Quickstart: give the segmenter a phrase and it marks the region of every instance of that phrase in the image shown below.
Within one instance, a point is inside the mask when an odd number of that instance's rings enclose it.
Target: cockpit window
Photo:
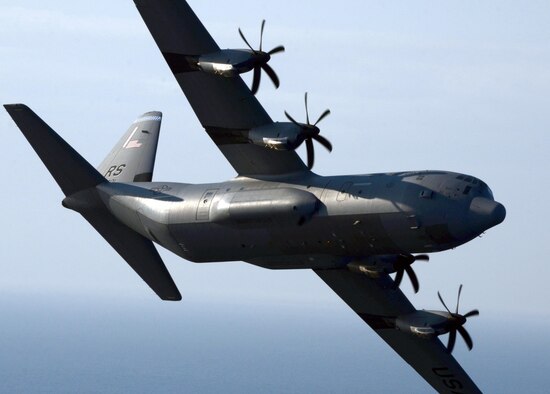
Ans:
[[[472,176],[464,175],[456,175],[456,179],[469,183],[471,185],[464,185],[463,194],[465,195],[469,194],[473,189],[476,195],[478,193],[481,195],[493,199],[493,194],[491,190],[486,183],[479,179]]]
[[[474,185],[477,185],[478,183],[483,185],[484,183],[476,178],[469,176],[459,175],[455,178],[461,180],[462,180],[466,182],[471,183]]]
[[[470,193],[472,189],[479,192],[483,196],[493,199],[493,194],[491,190],[486,183],[479,179],[471,176],[463,175],[457,175],[455,179],[461,180],[464,182],[470,183],[473,186],[466,186],[463,191],[463,194],[466,195]]]

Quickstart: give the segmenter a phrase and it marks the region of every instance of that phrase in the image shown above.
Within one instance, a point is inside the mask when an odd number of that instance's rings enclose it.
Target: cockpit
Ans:
[[[494,200],[493,194],[491,190],[486,183],[474,177],[466,175],[459,175],[455,178],[463,182],[463,189],[462,194],[467,195],[471,193],[480,196],[488,198]]]

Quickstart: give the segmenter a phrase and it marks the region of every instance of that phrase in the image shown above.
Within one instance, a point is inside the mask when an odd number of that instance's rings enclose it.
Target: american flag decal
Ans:
[[[138,141],[140,140],[134,140],[130,141],[123,147],[127,149],[132,148],[138,148],[142,146],[142,144]]]
[[[137,148],[141,147],[142,145],[142,143],[140,143],[139,139],[131,139],[135,136],[134,135],[138,129],[138,127],[135,127],[133,131],[130,135],[126,141],[123,146],[124,149]]]

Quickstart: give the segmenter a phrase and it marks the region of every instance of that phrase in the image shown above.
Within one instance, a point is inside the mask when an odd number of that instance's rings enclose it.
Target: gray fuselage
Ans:
[[[486,184],[474,177],[443,171],[421,171],[384,174],[322,177],[312,173],[306,177],[264,180],[239,177],[226,182],[209,184],[154,183],[107,183],[98,186],[101,198],[115,216],[129,227],[187,260],[198,262],[231,261],[242,260],[269,268],[324,268],[341,266],[355,259],[382,254],[434,252],[456,247],[474,238],[504,219],[504,207],[493,200],[492,193]]]

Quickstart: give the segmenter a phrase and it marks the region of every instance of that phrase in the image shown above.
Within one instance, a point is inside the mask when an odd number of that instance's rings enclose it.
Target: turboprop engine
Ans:
[[[406,272],[416,293],[419,289],[419,281],[414,271],[411,266],[415,261],[429,261],[429,255],[424,255],[399,254],[397,255],[379,255],[371,256],[361,261],[356,261],[348,264],[348,267],[351,271],[364,274],[372,278],[376,278],[383,274],[389,274],[396,273],[394,284],[396,288],[400,285],[405,272]]]
[[[331,113],[327,108],[319,117],[315,123],[311,124],[310,122],[308,106],[308,94],[306,91],[305,96],[305,100],[306,123],[302,123],[298,122],[285,111],[286,116],[290,122],[278,122],[254,128],[249,131],[249,139],[251,143],[268,148],[279,150],[296,150],[301,144],[305,142],[307,153],[307,164],[309,169],[313,168],[315,154],[313,141],[317,141],[330,152],[332,151],[332,145],[329,140],[320,134],[320,129],[317,125],[327,116]]]
[[[454,313],[450,311],[444,302],[438,291],[438,296],[446,311],[438,311],[420,310],[410,314],[398,316],[395,321],[396,328],[404,332],[408,332],[414,335],[426,338],[442,335],[449,333],[447,349],[450,354],[453,351],[456,339],[457,332],[462,336],[470,351],[473,347],[473,342],[469,334],[464,327],[468,318],[479,315],[479,311],[476,309],[470,311],[463,315],[458,313],[459,304],[462,285],[460,285],[458,293],[457,304],[456,309]]]

